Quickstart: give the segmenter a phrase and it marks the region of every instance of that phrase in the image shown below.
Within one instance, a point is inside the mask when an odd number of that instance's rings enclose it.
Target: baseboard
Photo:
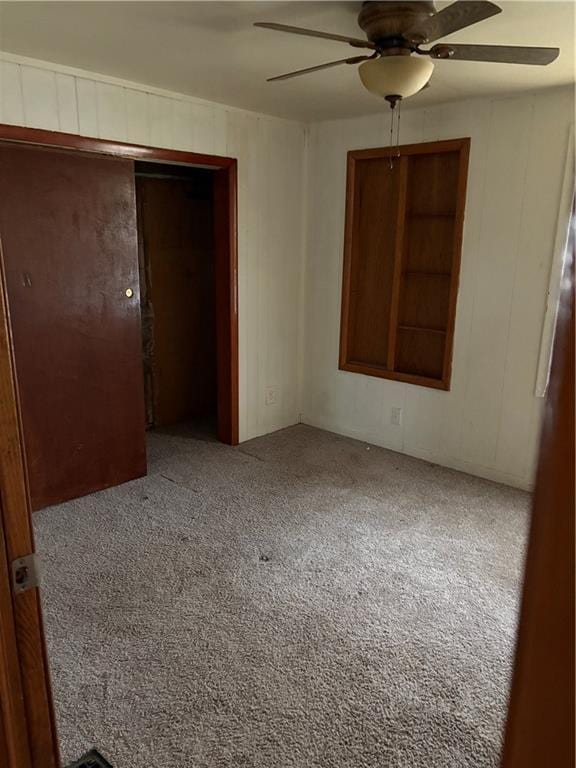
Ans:
[[[355,439],[432,463],[488,480],[529,492],[533,491],[534,483],[522,477],[515,476],[497,469],[459,459],[455,459],[429,451],[417,449],[399,451],[397,445],[393,445],[387,442],[379,436],[371,435],[313,418],[302,414],[300,423],[330,432]]]

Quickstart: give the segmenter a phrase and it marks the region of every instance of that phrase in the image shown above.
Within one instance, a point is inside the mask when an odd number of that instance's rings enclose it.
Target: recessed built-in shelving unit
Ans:
[[[400,157],[390,159],[390,148],[353,151],[348,154],[348,176],[340,357],[340,369],[449,390],[468,162],[469,138],[400,147]]]

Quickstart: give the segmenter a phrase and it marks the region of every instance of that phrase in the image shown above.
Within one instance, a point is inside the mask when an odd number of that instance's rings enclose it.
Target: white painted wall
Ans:
[[[305,129],[302,124],[256,114],[86,72],[0,53],[0,122],[116,140],[238,158],[239,184],[239,347],[240,369],[240,440],[245,440],[295,423],[299,420],[298,377],[303,316],[300,310],[303,257],[303,195],[305,160]],[[278,387],[277,404],[265,405],[265,393],[268,386]]]
[[[309,217],[305,287],[306,339],[303,367],[302,418],[304,422],[485,477],[526,488],[531,486],[537,449],[542,400],[534,395],[540,341],[563,175],[569,126],[574,114],[574,98],[571,88],[506,99],[474,100],[403,113],[401,143],[420,142],[468,136],[472,139],[451,389],[450,393],[337,370],[344,219],[346,150],[387,144],[388,115],[321,123],[311,126],[309,161]],[[390,424],[390,409],[403,408],[403,420],[400,426]]]

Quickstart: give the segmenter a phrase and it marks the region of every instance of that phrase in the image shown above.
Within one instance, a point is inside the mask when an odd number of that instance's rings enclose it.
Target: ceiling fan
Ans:
[[[255,26],[278,31],[347,43],[354,48],[371,50],[371,55],[358,55],[272,77],[268,81],[283,80],[344,64],[360,64],[359,73],[362,82],[369,91],[388,100],[392,108],[401,99],[415,94],[427,86],[434,67],[433,59],[547,65],[559,56],[559,48],[439,43],[426,50],[420,47],[500,13],[502,9],[488,0],[459,0],[437,12],[433,3],[427,0],[400,2],[385,0],[363,2],[358,17],[358,23],[368,39],[363,39],[275,23],[257,22]]]

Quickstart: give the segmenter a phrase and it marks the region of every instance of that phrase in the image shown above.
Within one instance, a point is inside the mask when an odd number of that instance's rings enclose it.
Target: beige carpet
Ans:
[[[181,435],[151,435],[149,477],[35,514],[37,544],[44,566],[44,608],[64,762],[95,746],[118,768],[313,768],[493,768],[497,767],[513,645],[521,565],[529,496],[524,493],[301,425],[233,448]]]

